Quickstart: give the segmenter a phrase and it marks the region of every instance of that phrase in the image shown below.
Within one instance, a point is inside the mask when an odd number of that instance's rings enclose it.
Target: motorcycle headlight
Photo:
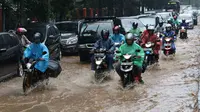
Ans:
[[[31,68],[31,64],[29,63],[26,64],[27,69],[30,69]]]
[[[103,60],[96,60],[95,64],[96,62],[96,65],[100,65],[101,64]]]

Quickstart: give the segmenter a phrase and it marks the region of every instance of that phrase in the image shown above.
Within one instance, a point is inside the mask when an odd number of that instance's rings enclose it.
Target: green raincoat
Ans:
[[[139,36],[141,36],[141,32],[142,32],[139,28],[135,29],[132,28],[129,32],[133,34],[135,34]]]
[[[139,56],[142,58],[138,58],[133,60],[133,64],[137,66],[142,67],[144,59],[144,54],[145,56],[144,51],[138,44],[134,43],[133,42],[132,46],[130,46],[125,43],[126,44],[121,45],[119,49],[120,53],[116,54],[115,59],[119,57],[121,57],[120,61],[122,61],[125,59],[121,56],[127,54],[137,55],[135,56]],[[139,51],[141,52],[136,52],[137,49],[141,50]]]

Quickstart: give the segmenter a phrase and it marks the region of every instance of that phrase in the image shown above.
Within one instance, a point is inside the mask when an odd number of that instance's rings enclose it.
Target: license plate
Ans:
[[[171,46],[171,43],[167,43],[165,44],[163,45],[165,46]]]
[[[151,48],[144,48],[144,51],[151,51],[153,49]]]

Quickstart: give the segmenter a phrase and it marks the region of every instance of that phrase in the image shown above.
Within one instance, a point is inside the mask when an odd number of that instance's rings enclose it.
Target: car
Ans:
[[[161,17],[163,20],[163,22],[167,22],[168,19],[173,18],[172,13],[170,12],[160,12],[155,14],[158,16],[162,16]]]
[[[125,32],[128,32],[132,27],[132,23],[134,22],[138,23],[138,29],[139,27],[142,32],[146,29],[146,28],[144,24],[138,19],[137,20],[134,16],[134,18],[130,17],[118,17],[120,18],[117,18],[121,20],[121,24],[122,26],[125,30]]]
[[[28,25],[25,28],[27,29],[27,33],[25,34],[28,39],[32,42],[33,42],[33,37],[36,32],[38,32],[42,34],[42,37],[41,42],[45,44],[48,48],[50,53],[50,59],[55,60],[60,60],[61,58],[61,35],[57,27],[52,23],[32,23]]]
[[[181,24],[183,18],[184,19],[187,21],[185,22],[189,24],[189,28],[191,29],[195,28],[194,27],[193,15],[191,14],[180,14],[178,18],[178,20]]]
[[[22,76],[23,72],[23,70],[22,66],[20,62],[20,59],[22,55],[21,50],[21,45],[19,40],[17,36],[11,33],[7,32],[4,32],[0,33],[0,72],[0,79],[1,81],[9,77],[16,75]]]
[[[145,16],[137,18],[146,26],[148,25],[152,25],[156,27],[159,22],[159,21],[163,21],[162,17],[160,16],[154,15],[150,15],[152,16]],[[158,19],[157,20],[157,18],[158,18]]]
[[[79,21],[64,21],[60,22],[56,22],[55,24],[59,30],[61,34],[61,49],[62,53],[76,53],[78,52],[77,47],[78,37],[78,33],[79,31],[78,30],[80,23]]]
[[[80,31],[78,37],[78,51],[81,63],[83,61],[88,61],[90,58],[90,53],[89,55],[90,50],[94,47],[95,42],[100,39],[101,31],[104,29],[110,30],[109,31],[112,36],[113,32],[112,30],[115,24],[114,19],[115,21],[116,17],[102,17],[100,18],[85,18],[85,20],[81,23],[80,27]]]

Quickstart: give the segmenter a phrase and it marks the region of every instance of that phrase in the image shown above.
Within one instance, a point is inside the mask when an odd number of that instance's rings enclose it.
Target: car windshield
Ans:
[[[182,19],[180,20],[184,19],[188,20],[192,19],[192,16],[188,15],[179,15],[179,19]]]
[[[36,32],[38,32],[42,34],[42,43],[45,39],[46,29],[45,27],[34,27],[30,28],[27,28],[27,32],[26,35],[29,40],[33,42],[33,37]]]
[[[136,19],[121,19],[122,25],[124,28],[126,32],[130,30],[132,28],[132,24],[133,22],[137,22],[138,23],[138,27],[141,28],[145,28],[145,25],[140,21]]]
[[[77,23],[57,23],[56,25],[60,32],[66,32],[73,33],[77,31],[78,30],[78,26]]]
[[[170,14],[168,13],[157,13],[157,15],[160,15],[165,21],[170,18]]]
[[[155,22],[155,18],[149,18],[151,17],[147,18],[148,17],[144,18],[139,18],[140,21],[145,25],[155,25],[156,23]]]
[[[96,32],[99,34],[100,34],[100,32],[104,29],[108,29],[111,34],[112,34],[113,30],[112,32],[112,26],[111,22],[97,22],[93,23],[87,23],[83,24],[82,28],[81,29],[81,34],[85,32],[91,31]]]

